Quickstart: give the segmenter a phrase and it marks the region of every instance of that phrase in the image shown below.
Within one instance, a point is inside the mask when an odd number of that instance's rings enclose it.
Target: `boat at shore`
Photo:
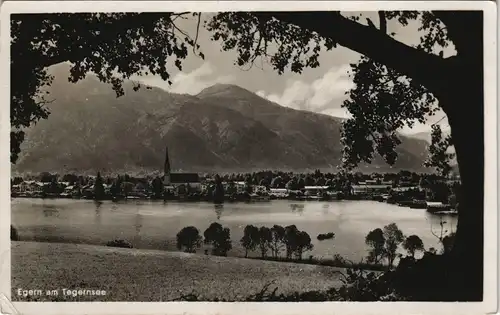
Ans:
[[[450,212],[453,210],[451,206],[449,204],[445,204],[441,202],[427,202],[427,212],[432,213],[437,213]]]

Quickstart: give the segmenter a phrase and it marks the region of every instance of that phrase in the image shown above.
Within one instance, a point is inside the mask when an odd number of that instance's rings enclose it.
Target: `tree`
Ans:
[[[130,192],[132,192],[135,185],[132,182],[124,181],[120,183],[120,187],[121,193],[122,191],[125,196],[125,197],[129,195]]]
[[[416,235],[409,235],[405,240],[403,244],[403,246],[408,253],[408,254],[412,256],[412,258],[415,258],[415,253],[418,251],[424,251],[424,245],[422,240]]]
[[[75,174],[64,174],[61,181],[63,182],[67,182],[71,185],[74,185],[78,180],[78,176]]]
[[[216,175],[214,179],[215,181],[215,188],[213,192],[213,198],[214,202],[219,203],[223,202],[225,193],[223,183],[222,185],[222,180],[219,175]]]
[[[252,178],[251,176],[247,176],[245,180],[245,185],[244,189],[245,193],[250,194],[253,192]]]
[[[132,75],[157,74],[165,81],[169,81],[170,77],[164,60],[175,65],[178,69],[182,69],[182,61],[187,55],[189,46],[202,58],[202,52],[196,52],[199,47],[193,39],[180,37],[182,31],[171,22],[180,16],[197,15],[190,13],[178,13],[161,12],[157,13],[88,13],[70,14],[66,13],[46,14],[15,14],[11,19],[11,91],[11,162],[16,163],[20,150],[19,145],[24,139],[24,129],[40,120],[48,117],[49,112],[46,106],[50,101],[45,96],[45,88],[51,85],[53,78],[47,71],[48,66],[68,61],[72,63],[70,82],[76,82],[84,78],[88,72],[93,71],[101,81],[111,83],[118,96],[123,94],[122,82]]]
[[[285,233],[284,240],[286,252],[286,258],[289,259],[291,258],[293,253],[296,251],[298,242],[297,240],[299,231],[295,225],[292,225],[285,227]]]
[[[273,178],[271,182],[271,187],[276,188],[280,188],[282,184],[283,180],[281,176],[277,176]]]
[[[230,236],[230,230],[227,228],[223,228],[221,224],[214,222],[205,230],[204,235],[204,240],[205,244],[212,244],[212,254],[218,256],[227,256],[227,252],[232,248]]]
[[[247,225],[244,230],[244,234],[240,241],[240,243],[245,250],[245,258],[249,257],[248,256],[248,252],[251,251],[255,250],[257,246],[259,243],[259,229],[256,227],[252,225]]]
[[[313,245],[311,242],[311,238],[307,232],[303,231],[299,231],[297,235],[297,243],[295,251],[298,259],[302,261],[302,256],[305,251],[309,251],[313,249]]]
[[[40,182],[44,183],[48,183],[52,182],[55,176],[51,174],[48,172],[43,172],[39,174],[38,178]]]
[[[151,184],[153,195],[154,198],[157,199],[161,199],[163,195],[164,189],[163,180],[158,176],[154,178]]]
[[[456,233],[451,233],[443,237],[441,242],[443,247],[442,251],[443,253],[447,253],[451,252],[452,249],[455,241],[456,235]]]
[[[471,11],[378,11],[378,29],[370,18],[366,18],[367,26],[359,22],[360,16],[345,16],[338,12],[265,12],[261,13],[227,12],[217,14],[207,25],[215,40],[223,41],[223,50],[234,50],[238,51],[237,64],[241,66],[251,64],[259,57],[266,58],[281,75],[287,68],[300,74],[305,67],[319,67],[318,58],[323,48],[330,49],[338,44],[356,51],[366,56],[354,69],[356,86],[351,92],[351,99],[365,100],[358,107],[355,102],[345,104],[354,118],[346,121],[343,127],[345,162],[354,165],[361,161],[372,161],[374,149],[392,164],[396,159],[395,149],[400,140],[394,132],[403,125],[412,126],[415,121],[425,121],[427,116],[434,112],[431,105],[433,97],[439,101],[438,107],[447,115],[464,190],[467,194],[460,194],[460,205],[456,240],[451,259],[455,267],[452,272],[462,275],[462,261],[474,258],[472,272],[467,273],[465,280],[456,284],[462,286],[456,290],[464,298],[476,300],[482,297],[483,243],[483,191],[484,143],[478,139],[484,139],[483,46],[483,10]],[[424,34],[419,44],[413,47],[395,40],[395,33],[388,32],[388,20],[406,26],[410,20],[417,20]],[[457,54],[446,58],[442,49],[452,43]],[[278,43],[275,53],[267,49]],[[421,102],[399,102],[407,98]],[[470,106],[456,104],[475,104]],[[454,281],[458,276],[448,279]]]
[[[100,172],[98,172],[96,178],[94,185],[94,199],[97,200],[102,200],[105,196],[105,191],[102,178]]]
[[[268,255],[267,254],[268,250],[272,241],[272,235],[271,230],[267,227],[264,226],[259,228],[259,240],[258,245],[261,252],[261,257],[264,258]]]
[[[122,181],[123,183],[122,177],[118,175],[116,179],[113,182],[110,189],[111,193],[113,197],[117,197],[117,196],[121,195],[122,191]]]
[[[182,229],[176,236],[177,242],[176,244],[178,249],[181,250],[184,248],[184,251],[188,253],[195,253],[197,248],[201,248],[202,239],[197,228],[193,226],[189,226]]]
[[[236,64],[242,66],[252,64],[258,57],[265,58],[279,74],[288,69],[299,74],[307,67],[318,67],[320,52],[341,45],[360,53],[368,58],[353,69],[355,73],[370,69],[370,64],[383,70],[374,77],[364,76],[373,84],[363,84],[365,91],[350,91],[373,105],[366,113],[367,107],[348,107],[353,117],[346,122],[343,143],[355,144],[357,149],[346,148],[346,162],[356,163],[360,160],[370,160],[374,150],[383,155],[389,163],[394,161],[394,151],[398,141],[394,131],[403,124],[410,125],[416,121],[425,120],[431,94],[439,101],[438,105],[448,118],[465,195],[460,193],[457,238],[452,252],[453,272],[462,275],[463,260],[474,266],[459,283],[461,297],[476,300],[482,297],[483,239],[484,143],[478,139],[484,139],[483,38],[483,10],[471,11],[378,11],[379,28],[369,17],[364,24],[359,22],[360,16],[346,16],[337,11],[303,12],[222,12],[215,15],[206,25],[214,40],[221,41],[224,50],[236,50],[238,54]],[[175,24],[175,19],[188,13],[86,13],[82,14],[17,14],[11,20],[11,80],[12,84],[11,121],[11,161],[16,162],[20,150],[19,145],[24,139],[24,129],[37,121],[48,117],[47,100],[42,96],[43,88],[50,85],[52,79],[46,70],[48,66],[66,61],[72,62],[71,81],[76,82],[92,70],[102,81],[111,83],[120,96],[122,80],[134,74],[158,74],[167,82],[170,76],[163,60],[172,61],[179,69],[190,46],[197,53],[198,46],[195,39],[185,36],[184,40],[177,38],[182,31]],[[397,41],[394,33],[388,31],[388,21],[406,26],[412,20],[417,20],[424,35],[414,48]],[[457,54],[446,58],[441,50],[452,43]],[[421,103],[399,102],[401,95],[424,99]],[[352,120],[358,120],[361,131],[352,127]],[[474,106],[457,106],[457,104],[474,104]],[[368,141],[360,140],[369,133]],[[398,88],[391,93],[387,92],[394,87]],[[407,82],[403,86],[395,81]],[[450,276],[450,281],[459,278]],[[352,154],[360,156],[351,159]]]
[[[397,251],[398,247],[404,240],[404,236],[402,232],[395,223],[390,223],[392,224],[386,225],[383,229],[383,233],[385,240],[384,252],[384,256],[387,258],[390,269],[393,266],[394,262],[397,257]]]
[[[277,258],[279,255],[284,245],[285,229],[284,227],[278,225],[274,225],[271,229],[271,239],[270,246],[273,257]]]
[[[384,253],[385,239],[382,229],[378,228],[373,230],[368,233],[365,239],[366,244],[371,247],[369,254],[367,258],[370,263],[378,264],[384,257]]]
[[[286,189],[291,190],[296,190],[298,189],[298,185],[295,179],[293,178],[289,180],[286,184]]]

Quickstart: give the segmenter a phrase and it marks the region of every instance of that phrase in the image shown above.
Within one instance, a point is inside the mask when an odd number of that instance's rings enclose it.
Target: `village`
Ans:
[[[374,173],[370,175],[358,174],[351,175],[335,174],[323,174],[317,171],[309,174],[299,174],[275,172],[263,172],[250,174],[204,175],[193,173],[167,173],[162,177],[133,178],[127,175],[114,177],[90,176],[85,177],[69,174],[61,177],[51,174],[42,175],[37,179],[25,180],[19,176],[11,180],[11,197],[16,198],[74,198],[104,200],[146,199],[192,201],[216,201],[216,195],[221,195],[220,201],[234,202],[239,201],[267,201],[279,199],[306,201],[318,200],[322,201],[337,200],[375,200],[412,208],[426,209],[431,212],[447,211],[455,214],[456,202],[456,193],[459,183],[458,179],[441,179],[434,175],[420,175],[405,177],[405,173],[379,175]]]

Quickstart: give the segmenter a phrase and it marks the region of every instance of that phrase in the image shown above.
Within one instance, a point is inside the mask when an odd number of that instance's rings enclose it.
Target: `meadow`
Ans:
[[[234,301],[241,300],[259,291],[272,282],[270,289],[276,287],[278,293],[304,292],[314,290],[323,290],[341,286],[339,271],[344,269],[323,266],[267,261],[229,257],[223,257],[151,250],[115,248],[91,245],[29,242],[12,242],[12,301],[171,301],[192,293],[204,300],[222,298]],[[47,290],[78,289],[106,290],[106,296],[49,296],[45,295],[25,298],[17,295],[18,288]]]

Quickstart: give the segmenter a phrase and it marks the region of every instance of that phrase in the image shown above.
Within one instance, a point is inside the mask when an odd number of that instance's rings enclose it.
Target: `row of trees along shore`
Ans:
[[[447,179],[447,177],[436,173],[419,173],[403,170],[396,172],[379,173],[375,172],[370,173],[341,171],[337,172],[324,172],[317,170],[303,173],[265,170],[249,173],[230,173],[212,174],[206,173],[201,175],[201,179],[210,179],[214,180],[217,176],[222,182],[244,182],[253,185],[259,185],[271,188],[293,188],[295,184],[300,188],[307,186],[333,186],[340,190],[345,183],[356,184],[370,180],[374,180],[378,183],[387,182],[391,182],[394,187],[402,185],[419,186],[428,182],[430,183]],[[14,176],[11,180],[11,184],[18,184],[27,180],[36,180],[44,183],[59,182],[65,182],[71,185],[78,185],[83,186],[94,183],[97,176],[81,175],[74,173],[59,174],[57,173],[43,172],[38,174],[26,174],[22,176]],[[109,185],[125,182],[136,184],[141,183],[145,185],[151,185],[154,180],[162,180],[163,177],[159,175],[147,175],[141,176],[125,174],[113,174],[98,172],[101,176],[104,184]]]
[[[256,251],[260,255],[260,259],[292,261],[335,265],[339,267],[347,267],[355,265],[363,265],[368,268],[373,267],[379,268],[384,266],[389,269],[393,268],[397,259],[402,257],[399,250],[404,249],[411,258],[415,259],[416,254],[425,252],[424,244],[418,235],[405,236],[394,222],[381,228],[374,229],[366,235],[365,242],[369,249],[364,261],[353,263],[336,254],[333,259],[314,260],[312,255],[306,260],[302,259],[304,254],[314,248],[311,237],[307,232],[299,230],[296,225],[283,226],[275,225],[271,227],[248,225],[244,228],[244,234],[239,243],[245,251],[244,258],[248,258],[250,253]],[[176,236],[176,244],[178,249],[190,253],[194,253],[205,244],[212,246],[212,255],[221,256],[227,256],[228,252],[233,248],[229,229],[216,222],[210,225],[204,232],[202,236],[199,230],[193,226],[188,226],[182,229]],[[441,253],[448,252],[452,248],[454,233],[442,233],[438,238],[442,246]],[[437,254],[438,250],[432,247],[426,251],[433,254]]]
[[[287,12],[221,12],[208,16],[195,12],[110,13],[19,14],[11,17],[11,110],[10,155],[12,164],[18,160],[27,128],[50,115],[45,105],[51,101],[46,91],[53,78],[48,71],[49,66],[71,61],[70,81],[76,83],[90,73],[96,73],[101,81],[111,84],[118,97],[124,94],[123,83],[128,78],[153,73],[172,84],[170,69],[163,62],[166,58],[180,70],[184,61],[189,54],[205,59],[197,34],[183,31],[179,17],[195,19],[192,23],[209,31],[211,40],[220,43],[223,51],[234,51],[236,64],[241,67],[250,66],[264,58],[279,75],[289,71],[301,74],[306,69],[320,66],[321,55],[339,45],[363,55],[358,62],[351,64],[354,85],[343,105],[353,116],[342,123],[343,165],[351,169],[361,162],[370,162],[378,152],[390,165],[397,159],[396,148],[401,142],[396,132],[402,127],[414,125],[441,111],[447,117],[452,134],[443,138],[439,123],[433,125],[430,166],[445,170],[447,166],[446,148],[454,144],[464,193],[460,194],[457,236],[454,248],[449,254],[421,260],[416,267],[398,275],[401,280],[417,271],[422,282],[422,292],[431,292],[434,299],[450,299],[464,301],[483,301],[484,211],[484,38],[484,14],[495,11],[491,3],[491,10],[445,11],[377,11],[376,16],[335,11]],[[413,46],[399,41],[396,33],[399,28],[411,27],[419,24],[420,42]],[[438,283],[434,279],[441,274],[445,275]],[[444,51],[453,46],[453,54]]]

